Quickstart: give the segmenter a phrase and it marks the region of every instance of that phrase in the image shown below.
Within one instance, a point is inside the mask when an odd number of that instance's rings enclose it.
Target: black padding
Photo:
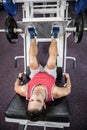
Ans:
[[[45,116],[44,117],[44,118],[39,119],[42,121],[47,121],[58,122],[62,122],[60,121],[65,122],[69,122],[70,120],[70,116],[69,107],[65,97],[60,99],[59,99],[52,102],[47,103],[47,107]],[[27,114],[26,116],[27,108],[27,101],[25,100],[26,99],[16,94],[10,103],[5,113],[5,116],[9,118],[18,119],[27,119]]]
[[[5,113],[5,116],[11,118],[15,118],[26,119],[26,113],[27,107],[27,103],[25,98],[20,96],[16,94],[15,95],[12,100],[8,106],[8,107]]]
[[[56,100],[47,104],[46,116],[48,121],[50,120],[51,121],[57,122],[55,121],[62,122],[69,122],[70,120],[70,114],[69,107],[67,102],[66,97],[62,97],[64,98],[58,99]]]
[[[63,74],[63,68],[61,67],[57,67],[56,72],[57,72],[56,85],[62,87],[63,87],[63,86],[65,83],[65,78]]]

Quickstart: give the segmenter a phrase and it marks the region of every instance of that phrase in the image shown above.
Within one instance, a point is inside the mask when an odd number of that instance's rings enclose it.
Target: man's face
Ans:
[[[41,110],[44,105],[45,108],[45,105],[43,97],[40,91],[36,92],[38,91],[33,92],[33,94],[31,96],[29,100],[28,109],[29,110]]]

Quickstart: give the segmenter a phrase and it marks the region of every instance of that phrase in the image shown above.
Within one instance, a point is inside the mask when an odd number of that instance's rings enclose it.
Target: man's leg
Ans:
[[[36,70],[39,66],[37,59],[38,49],[36,42],[36,31],[34,27],[32,26],[31,25],[28,29],[28,30],[30,34],[31,42],[29,52],[29,56],[30,62],[29,60],[30,66],[30,67],[32,70]]]
[[[30,56],[29,60],[30,58],[29,64],[30,62],[30,68],[33,70],[37,69],[39,66],[37,59],[38,49],[36,42],[36,39],[35,38],[31,40],[31,43],[29,51],[29,58]]]
[[[52,28],[52,30],[51,35],[52,39],[49,49],[49,57],[47,63],[47,65],[46,65],[48,69],[55,69],[56,65],[57,55],[58,51],[57,53],[58,49],[57,51],[57,43],[56,39],[58,36],[59,29],[58,25],[54,25]]]
[[[52,38],[52,39],[49,49],[49,57],[47,63],[47,68],[52,69],[54,69],[56,67],[57,53],[57,43],[55,38]]]

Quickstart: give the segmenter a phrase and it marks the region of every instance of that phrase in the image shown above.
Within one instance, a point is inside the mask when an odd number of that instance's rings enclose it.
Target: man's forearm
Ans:
[[[16,80],[14,87],[15,92],[20,95],[25,97],[26,95],[26,85],[20,85],[20,81],[21,80],[17,79]]]
[[[15,82],[15,86],[21,85],[20,84],[20,79],[18,77]]]

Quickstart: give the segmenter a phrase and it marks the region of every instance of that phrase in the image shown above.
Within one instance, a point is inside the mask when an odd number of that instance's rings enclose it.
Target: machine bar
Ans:
[[[44,12],[44,14],[53,13],[53,14],[57,12],[57,9],[55,8],[46,9],[48,8],[42,8],[44,9],[34,9],[34,14],[38,14],[37,13],[39,14],[43,14]]]
[[[15,27],[13,31],[16,33],[17,32],[22,33],[23,32],[22,29],[17,29]],[[7,31],[4,29],[0,29],[0,33],[5,33]]]
[[[55,17],[45,17],[47,18],[44,17],[42,18],[25,18],[24,17],[23,22],[60,22],[67,21],[62,18],[58,17],[57,18]]]
[[[70,125],[70,124],[68,121],[67,123],[61,122],[49,122],[51,121],[47,122],[46,121],[42,122],[44,121],[32,122],[27,120],[19,119],[7,118],[6,116],[5,120],[8,122],[11,122],[16,123],[14,122],[21,124],[22,125],[26,125],[27,122],[29,126],[41,126],[45,127],[43,126],[54,128],[60,128],[69,127]]]
[[[76,27],[68,27],[64,30],[71,32],[74,31],[72,32],[76,32]]]
[[[60,0],[13,0],[13,3],[18,3],[31,2],[36,2],[34,3],[43,2],[56,2]]]

